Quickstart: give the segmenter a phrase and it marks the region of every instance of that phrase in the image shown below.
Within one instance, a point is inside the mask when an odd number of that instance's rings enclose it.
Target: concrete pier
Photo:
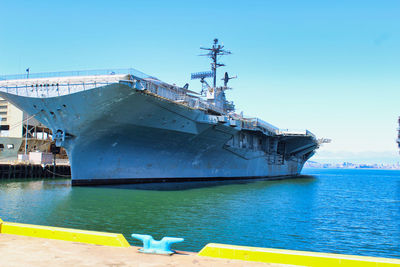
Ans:
[[[395,259],[323,253],[265,248],[240,246],[209,243],[198,253],[185,252],[181,251],[171,256],[139,253],[138,247],[131,247],[122,234],[111,233],[45,226],[6,222],[0,220],[0,266],[72,266],[184,266],[292,266],[312,266],[316,267],[339,266],[400,266],[400,259]]]
[[[0,234],[0,266],[34,266],[40,267],[57,266],[61,267],[80,266],[138,266],[142,267],[171,266],[194,266],[199,267],[220,266],[239,267],[250,266],[254,267],[273,266],[291,266],[289,265],[273,264],[257,262],[250,262],[238,260],[222,259],[207,257],[202,257],[192,252],[183,252],[169,256],[155,255],[139,253],[137,247],[117,247],[103,246],[56,240],[23,236],[6,234]]]

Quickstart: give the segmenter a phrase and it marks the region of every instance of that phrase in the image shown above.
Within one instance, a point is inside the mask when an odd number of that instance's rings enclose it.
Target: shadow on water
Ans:
[[[162,191],[179,191],[195,189],[208,188],[230,185],[244,185],[249,184],[253,186],[262,186],[260,187],[287,184],[307,184],[316,180],[316,177],[311,175],[301,175],[299,176],[276,178],[243,179],[227,180],[205,181],[166,182],[127,184],[104,185],[88,186],[84,186],[81,188],[94,188],[135,190]],[[40,184],[42,188],[47,189],[54,188],[71,187],[71,179],[28,179],[14,179],[0,180],[0,188],[5,189],[10,187],[29,188],[36,184]],[[79,188],[82,186],[73,186]]]
[[[301,175],[299,176],[288,177],[280,178],[274,178],[244,179],[209,181],[196,181],[174,182],[147,183],[112,185],[106,185],[94,186],[100,188],[122,189],[131,190],[140,190],[163,191],[178,191],[195,189],[215,187],[229,185],[237,185],[254,184],[257,182],[266,182],[261,184],[261,186],[291,183],[299,184],[312,182],[317,178],[310,175]]]

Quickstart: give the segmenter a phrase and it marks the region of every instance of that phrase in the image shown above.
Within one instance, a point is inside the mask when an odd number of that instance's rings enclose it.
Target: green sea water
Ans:
[[[112,186],[106,187],[71,187],[70,180],[24,180],[0,180],[0,218],[7,221],[121,233],[123,233],[132,245],[141,245],[130,237],[131,233],[150,234],[157,238],[165,236],[184,237],[185,241],[174,246],[178,250],[198,251],[208,242],[278,248],[361,255],[400,258],[400,171],[365,170],[304,169],[305,177],[278,181],[204,182]]]

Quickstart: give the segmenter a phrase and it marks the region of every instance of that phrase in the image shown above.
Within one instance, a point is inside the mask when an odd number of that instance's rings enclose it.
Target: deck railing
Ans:
[[[78,83],[60,83],[28,85],[12,86],[7,85],[5,86],[0,86],[0,90],[8,93],[21,96],[32,97],[52,97],[65,95],[91,89],[100,86],[108,85],[108,82],[86,82],[88,83],[82,82]]]
[[[142,78],[150,78],[151,76],[132,68],[128,68],[126,69],[108,69],[86,70],[56,72],[32,73],[20,74],[4,75],[0,75],[0,81],[9,80],[29,79],[50,78],[59,77],[82,76],[98,76],[103,75],[126,74],[130,74]]]

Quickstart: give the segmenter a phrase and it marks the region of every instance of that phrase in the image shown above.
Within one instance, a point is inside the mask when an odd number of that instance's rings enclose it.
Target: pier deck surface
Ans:
[[[0,234],[0,266],[41,266],[45,267],[52,266],[116,266],[120,267],[125,266],[153,267],[158,266],[194,266],[198,267],[219,266],[239,267],[250,266],[288,266],[290,265],[272,264],[264,263],[201,257],[192,252],[184,252],[170,256],[143,254],[138,252],[138,247],[133,247],[125,248],[102,246],[71,242],[6,234]]]

